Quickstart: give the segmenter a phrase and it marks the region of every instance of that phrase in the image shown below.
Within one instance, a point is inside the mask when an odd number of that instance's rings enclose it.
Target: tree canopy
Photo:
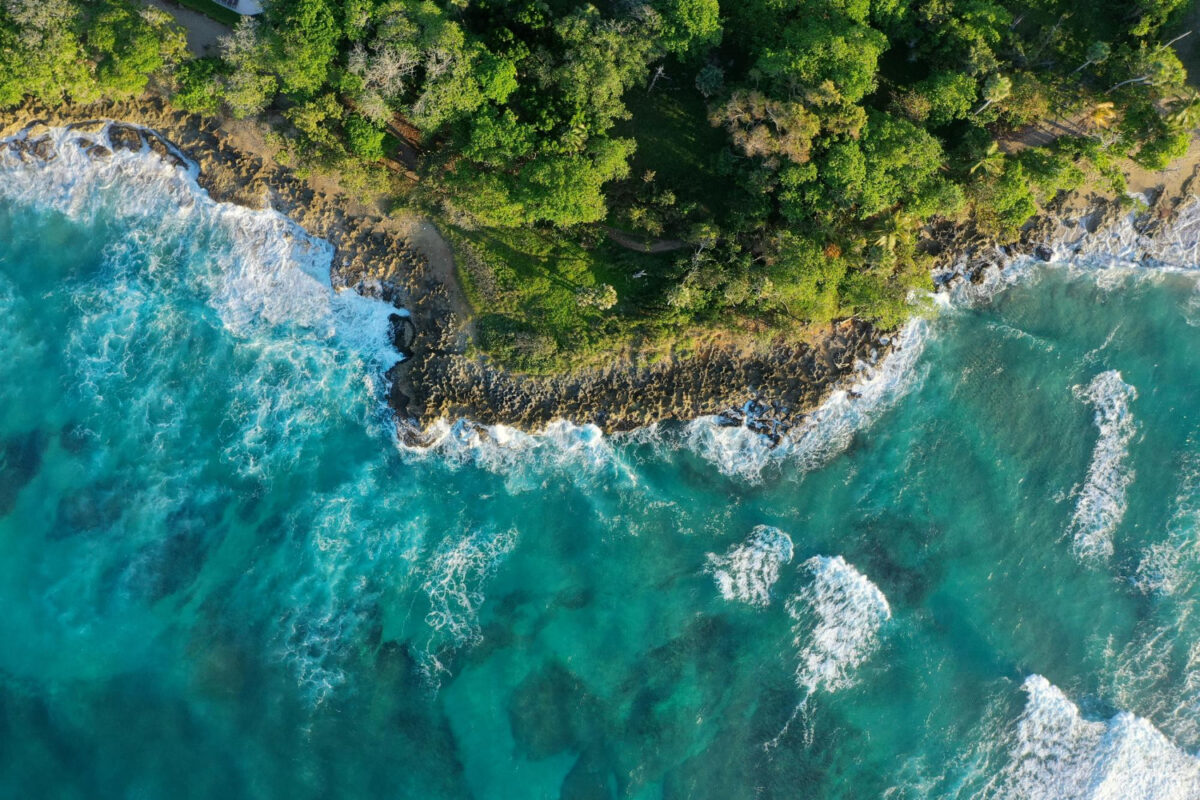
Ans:
[[[912,289],[929,283],[917,240],[923,225],[938,219],[968,223],[1001,240],[1011,239],[1040,207],[1089,178],[1119,190],[1121,158],[1160,169],[1185,150],[1200,116],[1200,103],[1164,33],[1183,9],[1183,0],[1103,0],[1083,6],[1067,0],[273,0],[265,17],[240,23],[210,58],[186,59],[182,32],[160,11],[126,0],[0,0],[0,108],[32,95],[51,103],[135,96],[154,83],[185,110],[245,117],[269,114],[297,166],[369,175],[397,152],[400,136],[423,157],[404,166],[420,179],[420,191],[408,199],[438,209],[467,230],[491,230],[496,241],[521,228],[601,254],[593,282],[563,288],[562,303],[574,313],[669,331],[734,315],[771,330],[854,315],[894,323]],[[602,226],[621,228],[626,236],[666,237],[663,255],[638,259],[605,246]],[[1046,146],[1019,144],[1022,129],[1052,119],[1065,134]],[[533,318],[492,329],[514,331],[538,325]]]

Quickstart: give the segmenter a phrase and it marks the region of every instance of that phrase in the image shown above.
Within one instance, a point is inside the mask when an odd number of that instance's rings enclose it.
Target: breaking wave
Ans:
[[[1179,749],[1148,721],[1124,711],[1107,720],[1086,720],[1064,693],[1040,675],[1030,675],[1022,685],[1028,700],[1011,739],[1008,765],[983,796],[1016,800],[1122,800],[1127,797],[1142,800],[1193,800],[1200,795],[1200,761]]]
[[[819,690],[836,691],[854,684],[854,672],[876,649],[881,628],[891,617],[891,608],[882,591],[866,577],[841,557],[816,556],[807,560],[802,567],[813,576],[811,582],[788,601],[786,609],[793,621],[792,632],[800,661],[795,674],[798,685],[809,693]]]
[[[724,555],[708,554],[706,570],[711,573],[721,594],[726,600],[742,602],[754,606],[766,607],[770,602],[772,587],[778,579],[781,566],[791,561],[793,557],[793,543],[789,536],[777,528],[760,524],[755,527],[746,541],[731,548]]]
[[[789,599],[785,607],[791,620],[792,643],[797,652],[796,683],[803,692],[802,698],[778,734],[763,746],[768,752],[778,746],[798,717],[806,713],[809,699],[818,691],[835,692],[854,685],[856,671],[878,648],[880,631],[891,616],[890,606],[883,592],[864,575],[840,556],[815,556],[805,561],[802,567],[812,578],[800,592]],[[804,734],[806,743],[811,742],[811,731],[806,724]]]
[[[328,242],[311,236],[281,213],[213,201],[196,181],[196,167],[150,131],[138,130],[143,144],[138,151],[113,147],[110,123],[95,133],[66,128],[52,128],[32,143],[25,132],[0,142],[0,196],[21,204],[51,209],[88,225],[100,216],[120,223],[135,237],[145,234],[148,222],[155,228],[149,233],[174,250],[162,253],[150,267],[152,271],[171,270],[175,259],[202,253],[206,256],[190,276],[229,331],[244,337],[261,324],[290,327],[327,340],[336,340],[385,369],[401,358],[391,342],[391,316],[400,312],[389,303],[364,297],[351,290],[333,290],[329,276],[334,250]],[[169,148],[171,160],[150,149],[150,140]],[[32,145],[41,143],[42,156],[32,154]],[[105,155],[94,155],[99,146]]]
[[[473,464],[505,478],[506,487],[513,492],[529,491],[543,486],[554,475],[567,474],[578,480],[617,479],[636,484],[636,478],[615,448],[611,437],[606,437],[596,425],[579,425],[563,420],[552,421],[539,433],[529,433],[504,425],[481,425],[462,418],[452,423],[442,419],[432,424],[425,432],[421,444],[414,446],[399,440],[398,446],[407,457],[418,459],[437,457],[449,465]]]
[[[1086,387],[1075,387],[1076,397],[1095,408],[1094,422],[1099,432],[1084,485],[1080,490],[1074,513],[1068,527],[1076,554],[1082,558],[1106,558],[1113,553],[1113,533],[1123,518],[1127,507],[1127,490],[1135,475],[1127,466],[1129,444],[1137,431],[1137,423],[1130,410],[1130,403],[1138,396],[1135,388],[1124,382],[1119,372],[1112,370],[1098,374]]]
[[[917,365],[930,335],[929,322],[922,318],[914,318],[898,333],[889,353],[874,364],[859,364],[854,378],[834,390],[820,406],[806,416],[798,426],[784,435],[776,442],[749,427],[723,425],[717,416],[702,417],[688,424],[684,433],[687,446],[718,468],[723,474],[758,481],[767,465],[791,466],[805,473],[821,467],[849,446],[857,434],[867,428],[919,383],[921,375]]]

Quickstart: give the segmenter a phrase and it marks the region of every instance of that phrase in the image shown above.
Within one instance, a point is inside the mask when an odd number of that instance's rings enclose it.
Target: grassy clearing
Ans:
[[[468,231],[454,228],[447,232],[455,248],[462,286],[475,312],[477,341],[481,350],[505,366],[531,373],[546,373],[587,359],[588,355],[625,338],[623,327],[615,314],[580,303],[580,291],[603,282],[597,279],[598,266],[592,254],[572,242],[533,230],[516,229]]]
[[[632,117],[618,126],[615,134],[636,139],[637,149],[631,160],[631,174],[638,180],[649,171],[655,172],[657,183],[674,191],[680,205],[694,203],[697,207],[696,217],[724,218],[738,190],[729,177],[719,173],[719,155],[728,145],[723,131],[708,123],[706,103],[699,93],[689,86],[674,88],[662,82],[652,93],[636,88],[624,97]]]
[[[232,28],[242,19],[242,15],[212,0],[171,0],[177,4],[203,14]]]
[[[498,363],[515,370],[536,374],[592,364],[636,345],[640,350],[669,338],[674,330],[650,306],[662,298],[662,281],[653,276],[664,274],[667,256],[634,253],[603,241],[589,249],[554,232],[525,229],[490,229],[470,231],[451,227],[446,232],[455,249],[460,281],[474,311],[478,348]],[[590,290],[607,283],[616,290],[617,304],[605,310],[582,300]]]

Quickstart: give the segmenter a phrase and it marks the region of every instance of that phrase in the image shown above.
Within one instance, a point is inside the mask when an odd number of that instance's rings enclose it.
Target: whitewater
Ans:
[[[330,286],[331,247],[277,214],[212,202],[188,161],[120,150],[97,160],[79,145],[104,133],[53,130],[51,161],[0,142],[0,785],[0,797],[794,798],[1200,798],[1200,294],[1200,203],[1155,239],[1128,223],[1059,242],[1050,264],[1019,258],[973,282],[955,282],[780,444],[712,418],[610,436],[561,421],[536,434],[455,419],[434,423],[430,448],[404,447],[384,402],[395,307]]]

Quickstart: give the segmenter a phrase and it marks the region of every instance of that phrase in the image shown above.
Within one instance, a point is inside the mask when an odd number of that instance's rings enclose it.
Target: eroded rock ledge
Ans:
[[[397,412],[402,437],[419,445],[424,426],[440,418],[464,418],[536,431],[555,418],[594,424],[607,431],[625,430],[663,420],[682,420],[724,412],[725,424],[749,424],[735,410],[752,401],[760,404],[754,423],[782,433],[820,403],[837,383],[863,363],[878,360],[892,346],[888,337],[859,321],[846,319],[813,344],[782,344],[754,349],[710,345],[691,355],[644,366],[623,358],[608,366],[540,378],[514,374],[469,353],[468,307],[455,280],[449,249],[429,221],[394,219],[316,180],[304,178],[275,162],[262,130],[250,123],[203,117],[174,110],[158,96],[135,101],[49,109],[32,104],[0,117],[0,137],[20,136],[21,157],[53,159],[44,127],[65,125],[96,132],[111,120],[108,144],[97,141],[86,150],[94,159],[111,156],[110,148],[147,148],[182,167],[184,155],[199,167],[198,182],[217,201],[278,210],[336,248],[331,277],[336,288],[350,288],[410,310],[411,318],[395,318],[396,346],[408,357],[391,371],[390,403]],[[982,238],[963,228],[947,227],[927,231],[926,244],[944,266],[947,281],[969,280],[1007,256]],[[1106,225],[1121,212],[1110,199],[1065,197],[1057,210],[1031,223],[1021,244],[1007,251],[1043,255],[1047,244],[1089,214],[1090,227]],[[1145,219],[1148,228],[1159,225],[1177,211],[1189,182],[1159,193]]]
[[[547,377],[519,376],[468,354],[466,305],[450,270],[430,264],[430,229],[415,237],[414,222],[393,219],[274,162],[260,132],[248,123],[206,118],[174,110],[162,98],[150,97],[135,101],[49,108],[33,104],[0,117],[0,137],[24,133],[18,146],[31,158],[54,158],[43,132],[48,125],[98,131],[111,120],[108,144],[97,141],[86,150],[94,158],[109,157],[111,148],[147,148],[181,166],[183,154],[199,167],[198,182],[216,200],[256,208],[271,207],[291,217],[308,232],[329,241],[336,249],[332,272],[335,286],[382,298],[410,311],[412,317],[395,325],[397,344],[409,357],[392,370],[390,399],[408,436],[419,441],[422,426],[439,418],[465,417],[487,424],[499,423],[534,430],[559,417],[609,430],[624,430],[664,419],[687,419],[740,407],[757,396],[783,424],[820,402],[835,382],[862,361],[880,356],[883,347],[869,326],[849,320],[815,345],[782,345],[750,352],[734,347],[708,347],[693,355],[644,366],[622,361],[606,367]]]

